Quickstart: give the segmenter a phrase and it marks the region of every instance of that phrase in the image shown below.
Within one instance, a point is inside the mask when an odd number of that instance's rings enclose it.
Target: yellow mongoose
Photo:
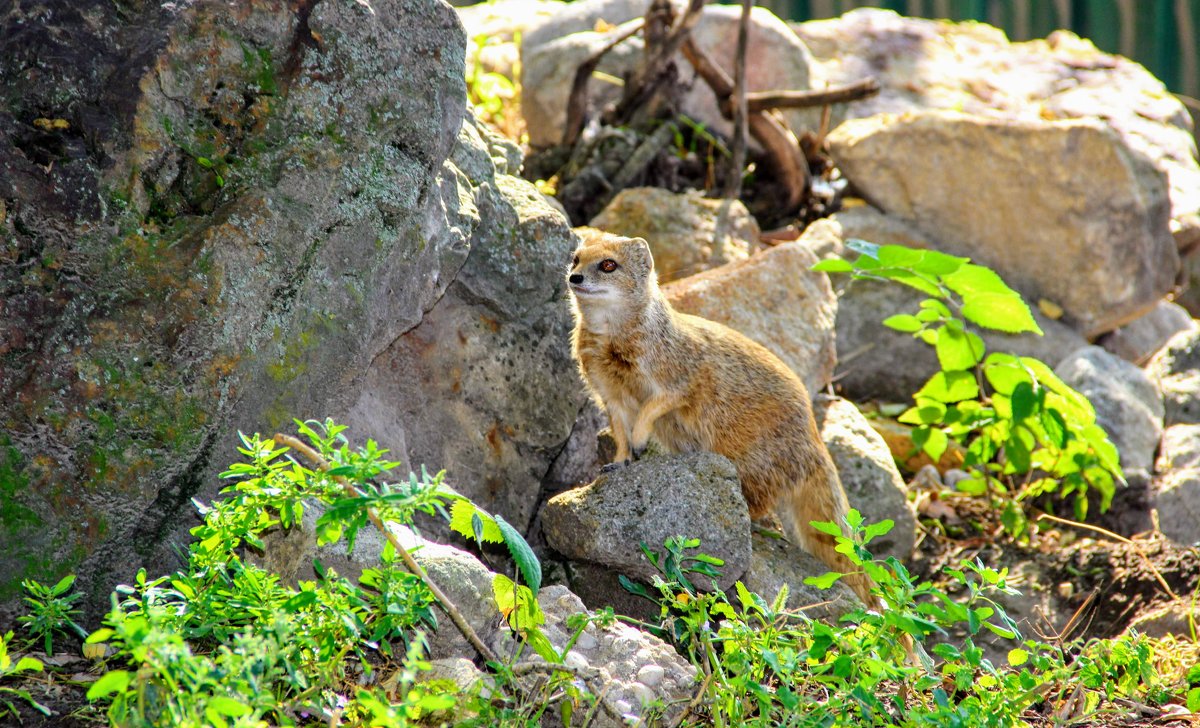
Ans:
[[[675,311],[660,291],[647,242],[585,229],[568,277],[576,321],[572,345],[585,382],[609,416],[617,450],[613,468],[641,456],[651,436],[669,452],[711,451],[728,457],[736,466],[751,518],[759,519],[781,501],[794,513],[800,545],[838,572],[857,571],[835,548],[835,539],[812,528],[809,521],[841,522],[849,508],[834,463],[820,437],[805,386],[789,368],[767,349],[722,324]],[[870,579],[860,573],[846,579],[865,604],[875,605]]]

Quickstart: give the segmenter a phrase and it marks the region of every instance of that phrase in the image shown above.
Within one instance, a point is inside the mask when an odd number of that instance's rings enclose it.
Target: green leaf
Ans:
[[[553,645],[542,631],[541,629],[535,628],[525,630],[524,635],[526,642],[534,651],[537,654],[550,663],[559,664],[563,663],[563,657],[555,649]]]
[[[1009,333],[1032,332],[1041,335],[1042,331],[1035,321],[1029,308],[1019,296],[986,293],[976,295],[964,302],[962,309],[963,316],[970,321],[982,327]]]
[[[99,628],[86,638],[85,644],[93,644],[106,641],[116,633],[112,628]]]
[[[912,315],[906,314],[897,314],[889,317],[882,322],[884,326],[903,333],[914,333],[918,331],[922,328],[922,322]]]
[[[504,536],[495,519],[470,501],[463,498],[455,499],[451,507],[451,515],[450,526],[452,530],[469,539],[477,538],[474,521],[477,517],[482,522],[482,541],[489,543],[504,543]]]
[[[115,670],[107,673],[98,679],[89,689],[86,695],[88,700],[93,701],[107,696],[111,694],[125,691],[131,682],[133,677],[132,673],[124,670]]]
[[[1041,413],[1040,419],[1042,426],[1047,438],[1051,444],[1058,448],[1064,447],[1066,443],[1067,427],[1062,415],[1056,409],[1046,408]]]
[[[61,595],[68,591],[75,579],[75,574],[68,574],[61,579],[51,590],[51,593],[55,596]]]
[[[820,272],[833,273],[850,273],[854,271],[854,266],[849,262],[840,258],[826,258],[811,267],[811,270]]]
[[[44,672],[44,666],[41,660],[31,657],[22,657],[11,670],[11,674],[21,673],[26,671],[35,672]]]
[[[1038,399],[1031,384],[1027,382],[1020,382],[1013,390],[1011,395],[1012,415],[1012,419],[1019,422],[1024,420],[1032,415],[1038,403]]]
[[[892,530],[895,522],[891,519],[886,519],[882,521],[868,525],[863,532],[863,542],[868,543],[875,538],[886,534]]]
[[[225,696],[213,696],[209,700],[205,708],[206,715],[211,719],[215,716],[222,716],[237,717],[251,713],[251,708],[243,703],[233,698]]]
[[[417,702],[418,707],[423,711],[436,712],[447,710],[454,707],[456,703],[455,696],[448,694],[438,694],[436,695],[422,695]]]
[[[983,495],[987,490],[987,486],[986,481],[976,475],[971,477],[962,479],[956,482],[956,489],[964,493],[976,496]]]
[[[1019,295],[1007,285],[999,275],[987,267],[975,264],[966,264],[961,266],[956,270],[942,277],[946,286],[966,300],[977,294],[993,294],[1013,296]]]
[[[503,539],[526,584],[535,594],[539,591],[542,580],[542,572],[540,562],[532,549],[525,540],[523,536],[501,516],[495,515],[495,522],[503,535]]]
[[[814,586],[820,589],[829,589],[841,577],[845,575],[837,572],[829,572],[821,576],[812,576],[804,578],[804,583],[808,585]]]
[[[967,370],[972,368],[981,360],[983,352],[981,341],[976,335],[972,341],[972,335],[947,326],[940,329],[935,349],[941,366],[943,370]]]
[[[810,524],[814,529],[822,533],[833,536],[843,536],[844,534],[840,526],[831,522],[813,521]]]
[[[936,372],[914,396],[930,399],[945,403],[952,403],[977,397],[979,392],[977,383],[973,374],[964,371]]]
[[[924,451],[935,463],[941,458],[948,446],[948,438],[946,434],[943,430],[936,428],[929,428],[928,437],[923,446]]]
[[[1008,661],[1011,666],[1018,667],[1026,663],[1030,656],[1028,651],[1020,648],[1016,648],[1009,651],[1008,656]]]
[[[1200,713],[1200,688],[1193,688],[1188,691],[1186,701],[1189,712],[1194,713]]]

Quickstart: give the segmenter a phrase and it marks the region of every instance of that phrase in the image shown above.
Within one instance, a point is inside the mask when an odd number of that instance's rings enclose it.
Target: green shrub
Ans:
[[[849,240],[847,246],[860,253],[858,260],[827,259],[814,266],[814,270],[851,274],[855,279],[886,280],[904,284],[927,295],[915,313],[894,315],[882,322],[890,328],[913,335],[936,350],[940,368],[914,396],[915,404],[900,416],[899,421],[914,425],[914,443],[937,461],[952,439],[966,446],[966,466],[972,475],[956,486],[971,494],[997,493],[1008,498],[1002,520],[1009,531],[1018,536],[1026,530],[1026,516],[1017,503],[1048,493],[1072,498],[1076,518],[1086,517],[1089,491],[1099,493],[1101,510],[1109,508],[1117,482],[1123,480],[1117,449],[1097,422],[1094,409],[1085,397],[1061,381],[1048,365],[1035,358],[988,351],[971,325],[1008,333],[1042,333],[1025,302],[990,269],[944,253]]]

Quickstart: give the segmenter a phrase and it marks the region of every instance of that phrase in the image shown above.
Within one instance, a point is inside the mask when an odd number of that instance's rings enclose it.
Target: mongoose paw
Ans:
[[[625,467],[630,464],[630,460],[626,459],[624,460],[616,461],[603,465],[600,469],[600,473],[607,474]]]
[[[644,445],[640,447],[633,447],[631,451],[633,461],[637,461],[640,460],[647,450],[647,446]]]

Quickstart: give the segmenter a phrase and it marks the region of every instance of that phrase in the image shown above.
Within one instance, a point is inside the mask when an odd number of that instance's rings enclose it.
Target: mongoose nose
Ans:
[[[573,274],[569,276],[569,282],[572,284],[579,284],[583,282],[584,278],[583,274]]]

